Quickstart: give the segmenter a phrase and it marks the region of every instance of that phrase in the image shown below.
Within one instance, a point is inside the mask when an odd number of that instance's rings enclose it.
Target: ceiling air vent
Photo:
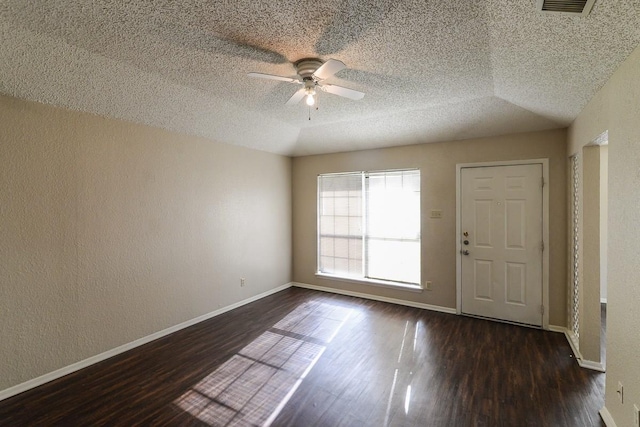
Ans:
[[[587,16],[590,12],[594,4],[595,0],[537,0],[537,9],[546,13],[559,13],[576,15]]]

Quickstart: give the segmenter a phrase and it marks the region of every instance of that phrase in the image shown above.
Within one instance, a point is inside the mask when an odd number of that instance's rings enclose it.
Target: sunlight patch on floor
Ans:
[[[290,398],[351,314],[351,309],[319,302],[309,302],[299,306],[272,327],[246,346],[217,369],[194,386],[174,402],[179,407],[210,426],[269,426]]]

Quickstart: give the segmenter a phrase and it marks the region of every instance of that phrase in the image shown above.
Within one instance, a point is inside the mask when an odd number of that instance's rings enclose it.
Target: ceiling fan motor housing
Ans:
[[[303,80],[312,79],[315,71],[324,63],[318,59],[301,59],[295,63],[296,69],[298,74]]]

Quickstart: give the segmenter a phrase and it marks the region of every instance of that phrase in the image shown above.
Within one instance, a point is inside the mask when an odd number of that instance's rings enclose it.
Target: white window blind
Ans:
[[[349,277],[362,277],[364,273],[363,268],[363,177],[361,173],[355,174],[323,175],[319,176],[319,272]]]
[[[420,284],[420,170],[398,170],[394,171],[360,172],[320,175],[318,179],[318,273],[349,278],[360,278],[414,284]]]

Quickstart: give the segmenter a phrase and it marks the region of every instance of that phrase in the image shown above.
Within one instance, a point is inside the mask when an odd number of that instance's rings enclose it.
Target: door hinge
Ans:
[[[545,182],[544,177],[541,177],[541,187],[544,188],[545,184]]]
[[[545,309],[544,305],[541,305],[540,308],[540,312],[543,316],[544,315]]]
[[[541,250],[543,253],[545,249],[545,246],[544,241],[541,241],[541,246],[540,244]]]

